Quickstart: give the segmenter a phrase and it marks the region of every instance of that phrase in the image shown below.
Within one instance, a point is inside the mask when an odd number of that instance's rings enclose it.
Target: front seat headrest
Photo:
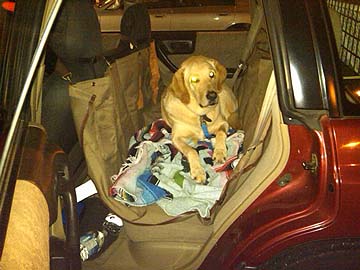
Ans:
[[[139,3],[130,6],[126,9],[121,20],[120,26],[121,34],[129,39],[130,41],[135,43],[134,46],[148,46],[150,42],[151,34],[151,28],[150,17],[147,9],[145,5]]]

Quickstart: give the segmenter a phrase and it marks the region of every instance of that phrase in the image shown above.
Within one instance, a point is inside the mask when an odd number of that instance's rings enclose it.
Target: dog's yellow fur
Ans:
[[[224,162],[226,158],[226,132],[229,127],[227,120],[232,113],[236,111],[237,107],[236,99],[230,88],[225,85],[226,73],[226,69],[216,60],[202,56],[192,56],[183,62],[180,68],[174,75],[172,81],[162,96],[161,105],[162,117],[172,128],[172,139],[173,143],[188,159],[190,166],[190,173],[193,179],[199,183],[204,183],[206,177],[204,169],[201,165],[198,153],[188,143],[190,140],[196,144],[200,139],[204,139],[204,133],[202,129],[200,120],[201,116],[206,115],[211,121],[206,124],[210,134],[214,134],[216,139],[214,147],[213,158],[215,162]],[[209,100],[209,92],[218,94],[216,99]]]

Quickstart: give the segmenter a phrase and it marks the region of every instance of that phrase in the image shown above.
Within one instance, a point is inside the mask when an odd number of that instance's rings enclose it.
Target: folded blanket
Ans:
[[[201,141],[195,146],[206,173],[207,179],[205,184],[198,184],[191,178],[189,166],[187,159],[172,145],[171,138],[171,128],[161,119],[154,122],[150,125],[138,131],[130,140],[129,153],[127,161],[121,166],[118,174],[111,177],[113,184],[110,189],[110,195],[122,203],[133,206],[144,206],[156,203],[169,215],[175,216],[192,211],[198,211],[201,217],[205,218],[210,216],[210,211],[213,206],[220,197],[230,174],[235,165],[241,157],[242,145],[244,137],[244,131],[229,130],[226,142],[227,150],[227,160],[222,164],[214,164],[212,158],[212,148],[215,138],[209,140]]]

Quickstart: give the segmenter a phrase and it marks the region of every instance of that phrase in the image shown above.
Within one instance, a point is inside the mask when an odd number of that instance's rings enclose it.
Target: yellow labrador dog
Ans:
[[[161,105],[162,117],[172,129],[172,141],[175,146],[180,151],[187,157],[190,167],[190,174],[195,181],[199,183],[204,183],[206,179],[206,175],[204,169],[201,165],[198,153],[188,144],[191,142],[196,145],[197,141],[204,139],[207,133],[215,135],[215,141],[213,155],[213,161],[220,163],[225,161],[227,151],[225,142],[229,125],[227,121],[229,117],[237,108],[237,103],[234,95],[229,87],[225,85],[226,73],[226,69],[216,60],[202,56],[192,56],[183,62],[181,66],[174,75],[170,84],[162,96]]]

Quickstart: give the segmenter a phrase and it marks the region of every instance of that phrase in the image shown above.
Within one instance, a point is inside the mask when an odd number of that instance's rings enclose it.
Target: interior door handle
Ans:
[[[157,18],[163,18],[164,16],[164,14],[155,14],[154,17]]]
[[[194,49],[194,45],[192,40],[164,40],[163,43],[165,46],[169,54],[187,54],[192,53]]]
[[[228,16],[230,14],[226,13],[220,13],[217,15],[222,16]]]

